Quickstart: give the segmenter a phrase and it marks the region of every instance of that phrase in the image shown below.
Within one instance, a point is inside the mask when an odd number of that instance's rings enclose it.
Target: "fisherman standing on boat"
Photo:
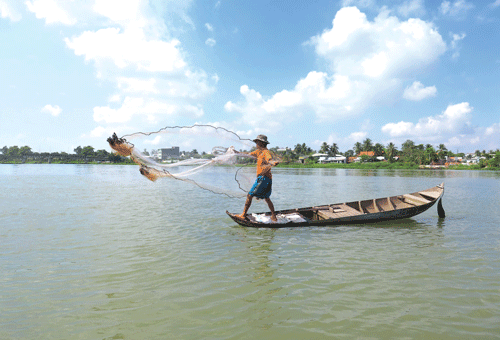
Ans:
[[[257,157],[257,178],[253,186],[247,196],[243,212],[243,213],[237,216],[243,219],[245,219],[254,197],[265,200],[268,205],[271,212],[271,220],[276,222],[277,220],[273,204],[269,197],[270,197],[272,190],[272,179],[271,168],[279,163],[278,161],[272,160],[272,156],[267,148],[267,144],[269,144],[265,135],[259,135],[253,140],[256,144],[257,150],[247,154]]]

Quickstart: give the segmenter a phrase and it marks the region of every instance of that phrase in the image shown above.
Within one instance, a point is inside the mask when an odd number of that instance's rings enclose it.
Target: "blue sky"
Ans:
[[[342,152],[367,138],[385,145],[393,141],[399,148],[405,140],[434,145],[445,144],[452,151],[468,152],[500,148],[500,0],[490,0],[482,2],[409,0],[405,1],[354,0],[328,1],[226,1],[92,0],[78,1],[56,0],[0,0],[0,146],[29,145],[34,151],[71,152],[78,145],[109,149],[105,140],[113,132],[122,135],[138,131],[154,131],[170,125],[213,124],[238,132],[243,138],[252,138],[261,133],[267,134],[272,146],[292,147],[297,143],[305,143],[317,150],[322,142],[337,143]],[[164,135],[142,141],[146,148],[170,147],[177,142]],[[200,138],[182,142],[181,149],[211,150]]]

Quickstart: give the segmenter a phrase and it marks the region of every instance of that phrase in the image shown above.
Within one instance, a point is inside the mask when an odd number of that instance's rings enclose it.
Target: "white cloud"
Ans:
[[[366,15],[353,6],[338,11],[333,21],[333,29],[324,31],[320,36],[313,37],[310,42],[315,45],[317,54],[330,61],[333,70],[338,73],[349,75],[390,78],[395,77],[401,77],[423,68],[432,63],[446,50],[446,45],[433,23],[411,18],[406,21],[399,21],[397,17],[388,16],[388,12],[383,11],[371,23],[367,20]]]
[[[495,135],[498,137],[500,134],[500,123],[494,123],[493,125],[487,128],[486,127],[485,134],[487,136],[491,136]]]
[[[145,27],[149,20],[143,15],[146,8],[145,2],[141,0],[129,0],[125,3],[121,0],[96,0],[92,9],[97,13],[109,19],[114,23],[118,23],[122,26],[141,28]]]
[[[392,137],[412,137],[438,139],[446,136],[450,136],[467,133],[471,131],[469,116],[473,109],[466,101],[455,105],[449,105],[442,115],[421,118],[416,124],[402,121],[397,123],[389,123],[383,126],[381,130]]]
[[[21,20],[22,16],[20,13],[7,2],[3,0],[0,0],[0,17],[3,18],[8,18],[12,21],[15,22]]]
[[[351,144],[358,142],[361,142],[367,138],[368,133],[363,131],[358,131],[360,132],[354,132],[349,135],[346,139],[346,141],[351,142]]]
[[[403,98],[408,99],[406,100],[418,101],[422,100],[426,98],[436,96],[437,92],[437,90],[435,86],[424,87],[424,86],[421,82],[415,81],[412,85],[406,88],[403,94]]]
[[[464,17],[470,9],[474,8],[474,5],[464,0],[458,0],[452,3],[449,1],[444,1],[440,4],[439,10],[441,14],[446,15],[453,17],[460,18]]]
[[[493,8],[499,7],[500,5],[500,0],[496,0],[496,1],[490,4],[489,6]]]
[[[119,94],[115,94],[111,96],[110,96],[108,100],[108,102],[112,103],[115,102],[120,102],[121,100],[121,95]]]
[[[124,123],[129,121],[135,116],[145,116],[149,122],[155,123],[158,116],[170,116],[181,115],[184,117],[196,118],[202,116],[204,112],[201,107],[187,104],[181,105],[177,105],[172,102],[154,98],[133,97],[127,96],[124,100],[121,107],[117,108],[112,108],[109,106],[105,106],[95,107],[93,111],[93,117],[95,122],[118,123]]]
[[[407,0],[397,7],[397,12],[401,15],[405,17],[408,17],[412,15],[421,15],[425,13],[425,9],[424,7],[423,0]]]
[[[91,131],[90,136],[93,137],[101,137],[110,135],[113,133],[112,131],[101,126],[99,126],[97,127]]]
[[[41,110],[41,112],[46,113],[48,113],[55,117],[59,115],[62,111],[62,109],[57,105],[53,106],[49,104],[46,104]]]
[[[79,36],[71,39],[66,38],[65,41],[68,47],[74,50],[75,54],[80,56],[84,55],[87,61],[94,60],[98,66],[105,64],[105,60],[110,60],[119,68],[133,67],[138,71],[142,70],[152,72],[174,72],[185,67],[186,63],[183,59],[178,46],[181,43],[175,39],[167,42],[157,39],[149,39],[141,29],[127,29],[122,31],[118,28],[106,28],[94,32],[90,31],[86,31]]]
[[[321,34],[310,39],[306,44],[314,46],[317,54],[329,63],[332,73],[312,71],[298,81],[293,89],[286,89],[267,97],[245,84],[240,90],[244,100],[237,102],[228,101],[225,106],[226,111],[242,113],[245,124],[256,126],[263,124],[280,126],[281,122],[293,120],[305,114],[314,114],[318,120],[331,120],[350,117],[363,111],[366,107],[374,105],[384,100],[390,100],[400,93],[403,79],[423,70],[437,60],[446,50],[446,44],[433,24],[419,19],[410,19],[402,21],[383,10],[373,21],[368,21],[365,14],[355,7],[347,7],[338,11],[333,20],[331,29],[326,30]]]
[[[156,86],[156,78],[143,79],[135,78],[122,77],[118,77],[117,80],[118,88],[127,93],[157,93],[159,92]]]
[[[157,135],[154,139],[150,140],[145,140],[144,142],[145,144],[154,145],[158,145],[161,141],[162,139],[160,135]]]
[[[216,42],[213,38],[208,38],[205,42],[205,44],[211,47],[215,46]]]
[[[213,26],[209,23],[205,23],[205,26],[208,31],[212,32],[213,30]]]
[[[173,12],[189,24],[193,23],[186,15],[186,9],[192,1],[158,1],[130,0],[125,7],[121,0],[96,0],[91,9],[91,15],[96,16],[105,27],[94,30],[87,30],[65,40],[67,47],[74,51],[75,55],[83,56],[87,62],[94,62],[97,78],[116,84],[116,92],[109,97],[108,104],[95,106],[93,117],[96,122],[109,124],[124,123],[138,117],[149,124],[167,116],[173,119],[180,116],[199,117],[203,114],[202,101],[215,90],[213,85],[217,82],[217,78],[211,78],[202,70],[193,70],[185,59],[180,40],[170,37],[168,24]]]
[[[459,49],[458,42],[462,40],[466,37],[466,34],[465,33],[459,34],[450,34],[452,38],[451,45],[451,50],[453,51],[452,58],[456,59],[459,55]]]
[[[45,19],[45,22],[47,25],[60,23],[66,25],[72,25],[76,24],[77,20],[73,17],[60,5],[65,3],[64,2],[53,0],[34,0],[30,1],[26,1],[25,3],[29,11],[35,13],[36,18],[41,19]]]

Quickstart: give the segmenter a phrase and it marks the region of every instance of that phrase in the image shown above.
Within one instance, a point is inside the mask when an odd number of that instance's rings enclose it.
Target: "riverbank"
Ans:
[[[500,168],[485,167],[483,168],[479,165],[455,165],[443,168],[429,168],[413,164],[396,162],[392,163],[386,162],[371,162],[367,163],[351,163],[347,164],[339,163],[330,163],[326,164],[316,163],[307,164],[297,163],[280,163],[276,168],[293,168],[291,169],[312,168],[351,169],[378,170],[378,169],[399,170],[477,170],[481,170],[500,171]],[[45,162],[29,161],[30,162],[17,162],[0,162],[0,164],[83,164],[106,165],[138,165],[131,161],[118,163],[102,162],[95,162],[75,161],[71,162],[63,161],[54,161],[49,163]]]
[[[355,169],[376,170],[380,169],[399,170],[495,170],[499,172],[500,168],[495,168],[487,167],[483,168],[479,165],[456,165],[440,168],[430,168],[414,164],[396,162],[392,163],[386,162],[370,162],[368,163],[351,163],[347,164],[339,163],[319,164],[321,163],[307,164],[293,163],[283,164],[279,164],[277,168],[321,168],[344,169]]]
[[[120,162],[115,163],[111,162],[88,161],[86,161],[88,162],[81,160],[83,161],[53,161],[49,162],[45,161],[46,162],[36,161],[28,161],[24,162],[20,161],[6,161],[0,162],[0,164],[9,164],[13,165],[30,164],[91,164],[95,165],[99,164],[112,165],[138,165],[132,161]]]

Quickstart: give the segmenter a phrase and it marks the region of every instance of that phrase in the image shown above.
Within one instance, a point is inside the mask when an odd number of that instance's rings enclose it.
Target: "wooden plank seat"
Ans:
[[[442,193],[438,191],[434,191],[428,190],[430,191],[425,191],[419,192],[421,195],[430,197],[434,199],[436,199],[440,197]]]
[[[403,195],[404,199],[405,202],[419,206],[418,205],[426,204],[430,202],[430,200],[424,198],[411,194],[405,194],[407,195]]]
[[[339,218],[346,217],[354,216],[364,214],[357,210],[348,206],[344,204],[340,204],[342,205],[331,206],[332,209],[324,210],[318,210],[317,213],[320,218],[325,219]]]
[[[390,197],[390,200],[393,205],[395,208],[396,209],[400,209],[414,207],[414,204],[410,204],[406,203],[401,199],[404,197],[400,196],[398,197]]]

